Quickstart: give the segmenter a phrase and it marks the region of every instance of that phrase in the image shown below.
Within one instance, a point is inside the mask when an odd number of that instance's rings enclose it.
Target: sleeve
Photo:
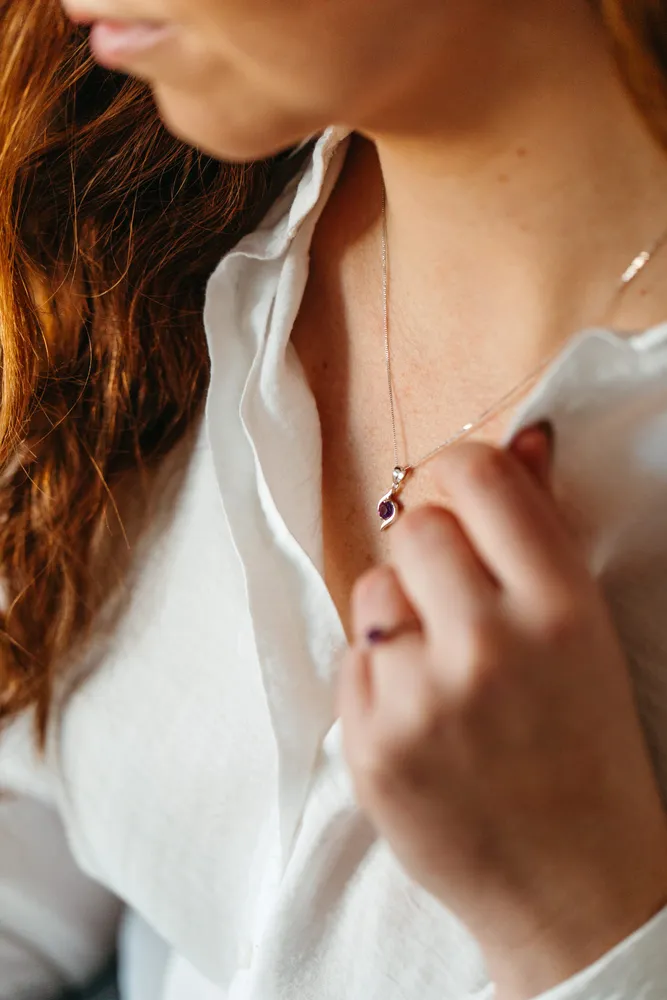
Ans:
[[[22,751],[28,747],[27,733],[4,732],[0,753],[0,1000],[51,1000],[67,988],[81,986],[96,973],[113,952],[120,905],[108,892],[86,877],[77,867],[68,846],[65,831],[53,801],[49,801],[47,777],[30,755]]]

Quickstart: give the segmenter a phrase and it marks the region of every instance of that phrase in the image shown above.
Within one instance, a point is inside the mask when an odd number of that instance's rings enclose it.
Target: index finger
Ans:
[[[555,588],[562,589],[563,581],[579,575],[581,567],[572,541],[551,494],[535,479],[515,456],[503,450],[479,443],[466,443],[443,453],[434,463],[433,476],[478,553],[502,586],[527,601],[541,600],[547,594],[553,594]]]

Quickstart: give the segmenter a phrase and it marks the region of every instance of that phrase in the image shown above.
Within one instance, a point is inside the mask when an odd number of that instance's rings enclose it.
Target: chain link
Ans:
[[[513,400],[528,388],[562,351],[563,345],[547,357],[506,393],[487,408],[473,421],[465,424],[449,437],[415,461],[400,465],[397,427],[395,395],[390,342],[389,289],[390,265],[388,243],[388,218],[385,192],[383,197],[381,250],[384,344],[386,369],[394,454],[394,467],[410,473],[433,458],[442,450],[464,439],[481,428],[510,405]],[[625,291],[667,242],[667,229],[655,241],[649,249],[641,251],[632,261],[620,277],[600,322],[602,326],[612,317]]]

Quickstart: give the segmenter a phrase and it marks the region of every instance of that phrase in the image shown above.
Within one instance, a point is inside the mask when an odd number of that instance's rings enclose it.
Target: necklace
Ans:
[[[380,521],[380,530],[386,530],[396,521],[403,509],[400,499],[400,495],[408,479],[416,469],[424,465],[443,450],[471,435],[500,413],[536,379],[561,352],[562,346],[544,359],[506,393],[495,401],[472,421],[465,424],[443,441],[413,462],[400,463],[396,419],[396,409],[390,343],[388,222],[385,199],[382,214],[382,281],[384,348],[389,403],[393,441],[394,463],[391,488],[383,495],[378,504],[377,511]],[[645,268],[667,241],[666,229],[647,250],[642,250],[632,261],[617,281],[608,305],[603,315],[603,322],[614,310],[627,288]]]

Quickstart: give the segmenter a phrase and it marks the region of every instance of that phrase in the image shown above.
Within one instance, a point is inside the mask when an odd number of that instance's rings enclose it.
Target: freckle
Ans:
[[[517,157],[520,158],[525,158],[527,155],[527,150],[523,147],[519,147],[517,150]]]
[[[498,182],[502,184],[504,184],[508,183],[509,179],[508,175],[503,173],[503,174],[498,175]]]
[[[648,293],[648,289],[646,288],[642,288],[639,293],[641,297],[645,297]]]

